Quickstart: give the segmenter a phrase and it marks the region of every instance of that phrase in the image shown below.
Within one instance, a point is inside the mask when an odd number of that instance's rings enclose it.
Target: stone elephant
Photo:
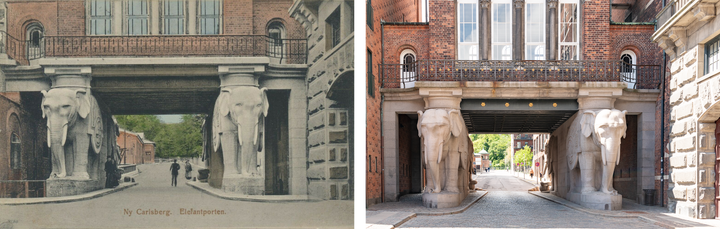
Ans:
[[[427,180],[428,191],[432,193],[438,193],[444,190],[452,192],[461,192],[462,188],[466,188],[468,185],[462,185],[458,182],[467,182],[467,179],[458,180],[458,177],[464,178],[469,168],[468,163],[469,159],[468,134],[465,124],[458,110],[433,109],[429,109],[424,112],[418,111],[419,118],[417,126],[419,135],[423,146],[424,154],[424,162],[428,171]]]
[[[224,175],[242,174],[249,175],[256,175],[260,173],[261,158],[258,158],[258,152],[262,151],[264,147],[264,120],[267,115],[269,106],[266,94],[267,89],[253,86],[238,86],[223,88],[216,102],[213,117],[213,134],[212,138],[214,151],[218,151],[222,147],[222,152],[224,168]]]
[[[66,177],[81,180],[89,180],[88,167],[89,151],[93,152],[95,156],[100,152],[104,135],[101,113],[96,99],[85,89],[56,88],[48,91],[40,91],[43,95],[42,104],[42,117],[47,119],[47,141],[52,153],[52,171],[50,178],[61,178]]]
[[[576,183],[580,183],[580,192],[585,193],[598,191],[597,185],[596,176],[601,175],[600,184],[600,191],[607,194],[616,195],[617,191],[612,186],[612,177],[615,166],[619,163],[621,138],[625,137],[627,126],[625,118],[626,111],[622,111],[615,109],[603,109],[601,110],[584,110],[572,123],[569,130],[567,140],[567,160],[571,176],[571,192],[576,192]],[[573,170],[579,167],[580,172],[580,180],[578,181],[577,173]],[[601,165],[602,170],[598,169]]]

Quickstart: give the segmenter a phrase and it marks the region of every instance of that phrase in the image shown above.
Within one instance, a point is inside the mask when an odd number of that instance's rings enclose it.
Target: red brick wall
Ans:
[[[371,163],[367,158],[378,158],[378,165],[382,165],[382,150],[381,119],[380,109],[381,103],[381,97],[379,89],[381,83],[379,66],[381,62],[381,20],[389,22],[400,22],[404,20],[410,22],[416,22],[418,17],[418,1],[414,0],[372,0],[373,16],[373,27],[366,26],[366,41],[367,49],[371,51],[372,55],[374,81],[374,95],[370,95],[366,93],[366,117],[367,121],[366,132],[366,163]],[[369,206],[381,202],[383,198],[382,187],[382,172],[368,172],[366,165],[366,204]],[[367,52],[366,50],[355,50],[359,52],[362,51]]]
[[[431,0],[429,3],[429,26],[430,36],[429,40],[430,44],[430,59],[455,59],[456,57],[455,49],[456,45],[456,34],[455,30],[456,24],[456,4],[454,0]]]
[[[280,19],[285,27],[287,33],[285,38],[301,39],[306,37],[305,31],[299,22],[289,16],[288,9],[292,6],[293,2],[292,0],[264,0],[253,2],[253,23],[253,28],[254,34],[265,34],[267,33],[266,29],[269,22],[274,19]]]
[[[252,0],[233,0],[231,1],[223,1],[223,30],[224,34],[235,35],[241,35],[252,34],[253,30],[253,7],[254,5]]]
[[[662,61],[662,50],[655,44],[651,42],[651,37],[654,32],[654,25],[610,25],[610,32],[611,36],[610,47],[610,51],[611,59],[619,59],[622,51],[627,50],[631,50],[636,53],[637,60],[637,64],[642,65],[660,65]]]
[[[584,60],[607,60],[610,56],[610,52],[608,48],[610,43],[610,34],[609,30],[610,14],[609,0],[588,0],[584,2],[582,10],[583,19],[580,26],[583,40],[581,52]]]
[[[9,34],[14,37],[21,40],[25,40],[25,27],[31,22],[36,21],[41,23],[45,30],[45,35],[57,35],[57,27],[58,18],[57,14],[58,10],[58,3],[53,1],[41,2],[7,2],[7,21],[8,27],[7,29]]]
[[[143,160],[145,164],[152,163],[154,163],[155,153],[155,145],[151,143],[145,143],[143,149]],[[151,153],[148,156],[147,152]]]
[[[429,59],[429,52],[428,48],[429,44],[429,25],[385,25],[384,32],[385,33],[384,38],[385,50],[384,55],[386,64],[400,64],[400,55],[402,51],[409,48],[413,50],[416,54],[417,59]]]
[[[85,1],[83,0],[73,0],[71,1],[63,1],[57,4],[58,11],[59,13],[57,21],[58,27],[57,31],[59,36],[74,35],[86,35],[85,28],[85,12],[86,14]]]
[[[120,131],[120,134],[117,139],[117,143],[120,147],[120,148],[125,150],[125,155],[124,160],[121,156],[121,164],[138,164],[142,163],[142,155],[144,154],[143,150],[144,146],[136,134],[130,133],[124,131]]]

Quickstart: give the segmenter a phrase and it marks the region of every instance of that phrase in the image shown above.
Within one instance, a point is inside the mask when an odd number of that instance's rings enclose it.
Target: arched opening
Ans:
[[[26,33],[26,51],[27,49],[26,55],[27,59],[36,59],[42,56],[42,53],[44,45],[44,30],[42,25],[37,22],[33,22],[27,26]]]
[[[416,55],[414,51],[410,49],[406,49],[401,52],[400,57],[400,62],[402,66],[401,73],[400,78],[401,76],[401,88],[410,88],[414,87],[414,83],[417,79],[416,78]]]
[[[511,60],[512,54],[512,47],[508,45],[507,45],[502,48],[501,56],[501,60]]]
[[[622,81],[628,83],[628,88],[633,89],[635,88],[635,83],[637,82],[635,64],[636,66],[636,56],[634,52],[630,50],[626,50],[621,53],[620,59],[622,60],[621,67],[621,73]]]
[[[273,21],[268,24],[267,29],[267,35],[269,39],[268,43],[269,45],[268,51],[268,55],[274,57],[283,57],[284,47],[285,29],[284,25],[279,21]]]

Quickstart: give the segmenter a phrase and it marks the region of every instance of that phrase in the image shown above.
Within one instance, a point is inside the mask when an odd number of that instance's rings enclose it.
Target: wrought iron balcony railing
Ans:
[[[281,63],[298,64],[306,64],[307,54],[307,39],[276,39],[263,35],[169,35],[147,36],[46,36],[38,41],[22,41],[5,34],[8,39],[2,50],[11,58],[21,62],[46,57],[84,57],[149,56],[264,56],[278,58]]]
[[[615,61],[595,60],[571,61],[540,61],[534,60],[510,61],[486,60],[482,61],[474,60],[420,60],[409,64],[385,64],[381,65],[382,81],[382,88],[406,88],[413,87],[415,81],[575,81],[579,82],[596,81],[619,81],[628,82],[629,87],[636,89],[657,89],[660,82],[660,65],[636,65],[628,64],[619,60]]]

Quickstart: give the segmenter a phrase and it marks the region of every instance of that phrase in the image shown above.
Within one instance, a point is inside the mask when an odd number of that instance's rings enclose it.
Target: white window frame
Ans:
[[[525,51],[525,55],[524,60],[546,60],[545,47],[546,43],[546,34],[545,29],[546,21],[545,23],[546,17],[546,5],[544,0],[525,0],[524,14],[525,24],[525,45],[524,43]],[[541,13],[542,11],[542,21],[540,24],[542,41],[534,42],[530,42],[528,34],[530,34],[529,29],[533,26],[529,26],[528,10],[529,9],[528,4],[539,4],[542,8]],[[542,49],[542,58],[538,59],[536,57],[537,51],[536,49],[530,50],[529,49],[530,44]],[[527,55],[528,51],[533,51],[529,53],[533,55]]]
[[[197,28],[196,30],[198,35],[211,35],[222,34],[222,30],[223,24],[222,25],[223,0],[197,0],[196,15],[197,18],[196,23]],[[205,15],[201,13],[203,1],[216,1],[218,5],[218,10],[217,14],[209,15]],[[210,19],[213,18],[217,20],[217,33],[203,33],[203,27],[202,23],[204,19]]]
[[[478,17],[479,13],[478,2],[471,0],[458,0],[457,5],[457,24],[458,48],[458,53],[466,50],[468,51],[468,58],[464,58],[458,55],[458,59],[463,60],[479,60],[478,50],[479,32],[479,19]],[[475,29],[474,37],[474,41],[460,41],[461,35],[461,8],[460,5],[463,4],[474,4],[474,15],[473,13]],[[466,24],[471,24],[474,22],[462,22]],[[469,47],[467,49],[464,47]]]
[[[414,71],[405,71],[404,67],[405,61],[405,55],[410,54],[414,56],[415,61],[417,61],[418,56],[417,55],[412,49],[406,49],[401,52],[400,57],[400,62],[401,66],[400,68],[401,88],[414,88],[415,79],[415,75],[416,76]]]
[[[114,14],[114,2],[111,0],[88,0],[86,4],[87,4],[86,12],[87,18],[87,35],[112,35],[114,31],[113,32]],[[108,3],[106,5],[108,9],[109,14],[105,15],[95,16],[92,14],[93,10],[93,4],[97,2],[102,2],[100,1]],[[93,24],[95,20],[101,21],[107,24],[103,33],[99,33],[94,29]]]
[[[622,78],[621,78],[623,81],[628,83],[627,88],[632,89],[634,89],[635,85],[635,82],[637,82],[636,73],[636,69],[637,57],[635,53],[631,50],[625,50],[621,52],[620,56],[620,60],[622,60],[622,56],[627,54],[628,55],[632,58],[631,65],[632,71],[630,72],[623,72],[624,68],[621,69],[621,74]],[[625,81],[625,79],[629,79],[633,79],[634,82],[629,81]]]
[[[581,59],[579,42],[580,38],[580,21],[579,21],[581,17],[580,12],[580,4],[578,0],[559,0],[558,3],[558,59],[562,61],[562,46],[575,46],[575,51],[576,61]],[[576,4],[576,16],[575,20],[576,26],[576,42],[562,42],[562,13],[561,9],[563,4]]]
[[[163,35],[184,35],[188,34],[188,28],[187,30],[188,22],[188,16],[187,1],[183,0],[161,0],[160,12],[161,30]],[[166,15],[166,10],[167,6],[170,1],[177,1],[181,2],[181,6],[182,14],[180,15]],[[174,34],[168,34],[168,28],[167,21],[172,19],[181,19],[182,24],[180,33]],[[197,15],[192,15],[195,16]]]
[[[123,25],[124,23],[123,30],[123,34],[130,35],[150,35],[150,16],[151,8],[149,0],[138,0],[145,3],[145,15],[130,15],[130,3],[134,0],[127,0],[123,2]],[[131,34],[130,25],[130,19],[145,19],[145,24],[144,33],[136,34]]]
[[[491,40],[491,59],[495,60],[496,52],[501,52],[501,60],[512,60],[512,42],[513,38],[512,32],[513,28],[512,26],[513,10],[513,4],[511,0],[496,0],[492,1],[491,8],[491,21],[490,19],[491,27],[491,36],[490,34]],[[494,34],[496,30],[497,32],[494,20],[495,16],[495,7],[500,4],[507,4],[510,9],[509,12],[510,12],[508,25],[509,25],[508,31],[510,31],[510,35],[507,42],[502,42],[496,41]],[[506,57],[506,55],[503,55],[504,51],[509,51],[509,57]],[[503,48],[499,50],[495,48],[498,45],[503,45]],[[510,47],[510,50],[507,50],[506,47]]]

